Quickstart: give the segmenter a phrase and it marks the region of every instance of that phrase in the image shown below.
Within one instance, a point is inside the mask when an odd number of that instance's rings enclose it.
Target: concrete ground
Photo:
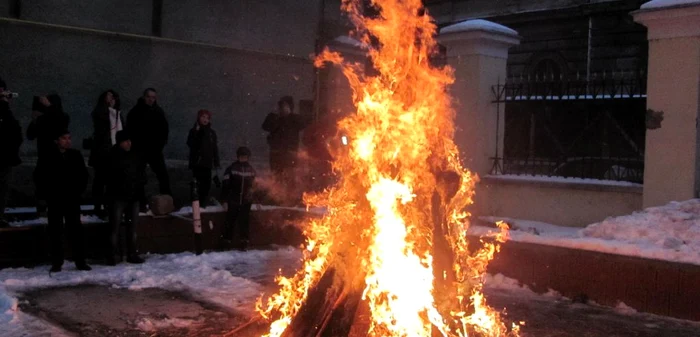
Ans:
[[[37,290],[24,294],[20,306],[21,310],[62,328],[75,336],[94,337],[159,336],[210,336],[221,335],[242,324],[247,320],[243,315],[235,313],[214,304],[196,299],[189,294],[158,289],[148,289],[133,291],[102,286],[85,285],[83,286],[52,288]]]
[[[160,336],[258,336],[265,328],[259,324],[251,325],[237,333],[228,333],[250,322],[246,316],[196,298],[192,294],[154,289],[133,291],[102,286],[83,285],[79,286],[43,289],[25,293],[20,302],[20,310],[56,325],[77,336],[95,337]],[[498,290],[492,289],[487,291],[487,299],[494,308],[505,308],[510,319],[527,322],[522,328],[522,337],[687,337],[700,336],[700,323],[679,320],[646,314],[631,313],[600,306],[574,303],[569,300],[538,295],[522,290]]]

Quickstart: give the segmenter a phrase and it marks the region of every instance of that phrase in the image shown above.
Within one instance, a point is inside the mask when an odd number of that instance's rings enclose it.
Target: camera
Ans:
[[[19,94],[14,92],[6,91],[2,91],[4,92],[0,92],[0,97],[5,98],[11,99],[16,98],[20,95]]]

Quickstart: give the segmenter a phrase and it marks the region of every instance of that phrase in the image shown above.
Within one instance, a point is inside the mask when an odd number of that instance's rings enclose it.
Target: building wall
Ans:
[[[599,73],[615,71],[635,72],[646,68],[647,54],[646,29],[633,21],[629,13],[637,9],[644,1],[621,1],[617,0],[585,1],[559,0],[517,1],[456,0],[450,1],[437,0],[428,4],[429,11],[441,26],[470,19],[482,18],[502,24],[516,30],[522,38],[520,45],[510,49],[508,68],[509,76],[535,76],[535,68],[540,61],[551,60],[558,65],[563,76],[571,78],[578,76],[585,78],[588,66],[588,50],[589,18],[592,24],[591,37],[591,56],[590,69],[592,73]]]
[[[280,96],[290,94],[297,99],[313,99],[314,70],[308,58],[314,49],[318,16],[317,1],[258,1],[252,2],[208,1],[206,7],[195,1],[163,1],[162,22],[162,39],[150,37],[153,17],[151,1],[120,1],[82,2],[63,0],[22,1],[20,20],[0,18],[0,74],[20,96],[10,105],[25,130],[30,121],[32,96],[56,91],[63,97],[65,110],[72,116],[71,128],[75,146],[92,133],[90,113],[100,93],[109,88],[117,90],[122,97],[123,111],[129,111],[145,87],[158,88],[160,103],[166,112],[171,126],[170,142],[166,148],[166,156],[171,159],[187,159],[186,137],[195,120],[196,111],[202,107],[214,112],[213,124],[219,135],[223,158],[231,158],[237,146],[249,145],[257,158],[266,158],[267,148],[264,134],[260,126],[266,114],[276,108],[276,101]],[[35,153],[34,142],[24,141],[22,155],[32,157]],[[0,1],[0,15],[9,16],[8,1]]]
[[[642,208],[642,187],[624,187],[584,184],[562,183],[524,182],[503,181],[497,177],[485,177],[479,184],[477,189],[475,211],[476,215],[497,216],[544,222],[563,226],[584,227],[590,224],[601,221],[610,216],[617,216],[630,214]]]

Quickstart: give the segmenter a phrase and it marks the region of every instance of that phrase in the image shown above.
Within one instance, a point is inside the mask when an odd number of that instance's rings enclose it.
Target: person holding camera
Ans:
[[[108,177],[109,165],[109,153],[112,147],[117,144],[116,136],[118,132],[122,130],[124,125],[124,120],[121,114],[118,94],[112,90],[108,90],[100,95],[96,106],[91,114],[93,125],[93,131],[92,144],[90,144],[90,153],[88,165],[94,168],[94,178],[92,188],[92,195],[96,214],[103,219],[106,213],[104,195]]]
[[[165,161],[163,150],[168,141],[169,133],[169,125],[164,110],[157,104],[157,94],[156,90],[151,88],[144,90],[143,96],[138,101],[137,105],[132,108],[127,117],[127,122],[126,129],[129,133],[133,146],[133,150],[139,157],[144,169],[147,164],[153,170],[159,182],[160,194],[167,195],[172,195],[169,177]],[[145,192],[141,192],[141,208],[145,211],[146,199]]]
[[[10,110],[9,101],[18,95],[9,91],[5,82],[0,78],[0,227],[10,226],[4,217],[7,195],[9,191],[9,184],[12,171],[12,168],[20,164],[19,150],[23,140],[21,126]]]
[[[88,180],[88,172],[82,155],[79,150],[72,149],[71,133],[67,130],[54,133],[54,146],[47,151],[37,164],[35,175],[36,183],[39,189],[44,192],[48,207],[48,227],[51,243],[51,259],[52,263],[51,272],[60,272],[64,261],[63,238],[63,233],[67,229],[72,242],[73,259],[78,270],[88,271],[92,269],[86,264],[85,257],[83,228],[80,217],[80,204],[82,193],[86,189]]]
[[[294,112],[294,101],[292,96],[284,96],[278,102],[278,112],[268,114],[265,119],[262,126],[263,130],[269,132],[267,139],[270,149],[269,165],[277,182],[285,188],[286,198],[296,199],[296,187],[295,183],[296,177],[296,168],[298,159],[297,154],[300,142],[299,136],[305,124],[302,118],[299,114]]]
[[[189,132],[187,140],[187,144],[190,150],[189,157],[189,167],[193,173],[193,177],[197,180],[201,208],[205,208],[209,200],[209,193],[211,188],[212,176],[212,169],[218,169],[220,166],[217,135],[211,126],[211,112],[203,109],[198,111],[198,116],[193,128]]]
[[[70,122],[70,118],[63,110],[62,101],[60,96],[56,94],[52,94],[47,96],[35,96],[33,105],[32,120],[27,129],[27,139],[37,141],[37,149],[38,161],[55,148],[55,134],[68,129]]]

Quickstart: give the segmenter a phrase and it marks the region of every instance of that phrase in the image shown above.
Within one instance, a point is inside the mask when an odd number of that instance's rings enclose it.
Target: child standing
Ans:
[[[233,238],[233,227],[237,225],[239,233],[239,241],[237,248],[241,250],[246,250],[249,238],[249,229],[250,213],[252,202],[252,188],[256,174],[249,162],[251,152],[247,147],[239,147],[236,153],[237,157],[237,161],[231,164],[225,171],[223,179],[223,184],[221,200],[227,212],[222,244],[230,243]]]
[[[189,167],[193,173],[193,177],[197,180],[200,199],[200,207],[205,208],[207,203],[212,181],[212,169],[218,169],[220,165],[217,136],[215,131],[211,127],[211,112],[203,109],[199,110],[197,120],[194,126],[190,131],[187,140],[187,144],[190,149],[189,162]]]

